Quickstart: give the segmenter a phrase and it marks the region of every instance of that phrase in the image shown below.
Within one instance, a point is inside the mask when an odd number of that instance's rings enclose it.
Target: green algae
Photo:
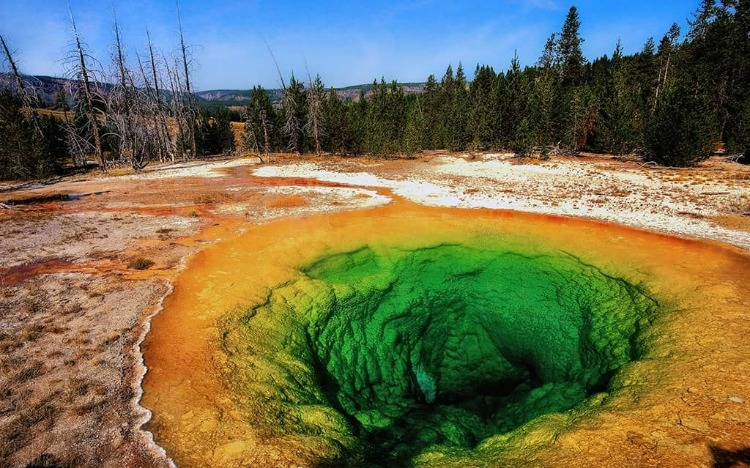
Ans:
[[[271,289],[265,301],[250,308],[224,332],[224,350],[235,360],[237,385],[255,403],[263,401],[266,423],[273,425],[281,435],[325,437],[336,448],[334,462],[387,464],[407,462],[430,448],[472,449],[488,438],[510,432],[540,415],[569,410],[597,393],[609,391],[610,378],[624,365],[643,356],[647,350],[639,335],[654,317],[658,304],[643,288],[611,275],[566,253],[531,254],[481,246],[436,245],[410,250],[370,247],[326,256],[301,269],[295,278]]]

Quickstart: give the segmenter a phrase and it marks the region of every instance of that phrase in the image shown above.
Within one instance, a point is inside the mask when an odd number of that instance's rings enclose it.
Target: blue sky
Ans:
[[[371,82],[374,78],[407,82],[425,80],[429,73],[441,77],[448,64],[462,62],[470,78],[477,63],[492,65],[497,70],[506,69],[516,50],[523,65],[535,63],[549,34],[560,30],[569,7],[575,3],[580,13],[584,52],[588,59],[611,53],[619,36],[627,53],[637,52],[650,35],[658,41],[674,21],[686,30],[688,20],[699,4],[699,0],[577,0],[485,0],[341,1],[226,0],[215,2],[180,0],[183,27],[195,61],[193,79],[196,89],[247,89],[258,83],[268,88],[279,86],[276,70],[264,41],[270,46],[286,79],[292,72],[305,81],[308,72],[319,73],[327,86],[343,86]],[[69,0],[80,31],[93,54],[105,67],[109,65],[113,7],[117,13],[131,60],[145,51],[145,30],[147,26],[158,49],[169,56],[178,48],[175,0]],[[62,76],[65,72],[65,56],[69,53],[71,33],[65,0],[0,0],[0,32],[12,45],[23,73]]]

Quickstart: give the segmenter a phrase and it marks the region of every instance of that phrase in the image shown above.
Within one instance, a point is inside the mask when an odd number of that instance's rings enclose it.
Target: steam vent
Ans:
[[[681,337],[692,327],[693,301],[698,299],[689,274],[673,260],[690,260],[692,250],[686,241],[599,224],[527,215],[421,208],[408,205],[273,223],[206,249],[188,267],[156,320],[145,346],[147,374],[143,404],[155,413],[148,429],[180,466],[253,466],[263,463],[273,466],[501,466],[505,465],[572,466],[581,456],[593,463],[610,459],[619,442],[640,425],[650,430],[664,423],[657,405],[683,377],[681,357],[692,352]]]

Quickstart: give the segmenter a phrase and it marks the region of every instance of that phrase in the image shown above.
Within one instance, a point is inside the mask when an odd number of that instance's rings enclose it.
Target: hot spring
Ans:
[[[669,327],[676,318],[685,327],[692,319],[682,301],[692,286],[673,261],[690,259],[683,240],[663,251],[670,238],[599,224],[548,217],[438,209],[385,207],[373,210],[274,223],[207,249],[191,263],[154,323],[144,349],[149,372],[144,383],[144,405],[155,412],[149,427],[179,465],[366,466],[509,464],[566,464],[556,457],[580,443],[579,433],[606,429],[617,412],[647,425],[639,409],[645,401],[660,401],[658,388],[681,376],[674,359],[682,352],[680,334]],[[663,250],[659,259],[645,251],[653,246]]]

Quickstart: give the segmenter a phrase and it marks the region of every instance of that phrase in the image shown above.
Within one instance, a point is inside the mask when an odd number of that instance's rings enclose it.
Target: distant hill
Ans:
[[[210,90],[206,91],[202,91],[194,93],[200,99],[211,102],[224,102],[230,105],[242,105],[250,100],[250,90]]]
[[[46,76],[33,76],[25,75],[24,78],[25,85],[36,90],[37,94],[45,105],[49,105],[53,103],[57,94],[61,91],[64,91],[66,95],[72,97],[77,94],[77,85],[76,81],[63,78],[59,78]],[[13,89],[16,85],[16,81],[13,75],[9,73],[0,73],[0,89],[4,89],[11,86]]]
[[[218,105],[230,107],[239,106],[244,106],[250,99],[251,90],[210,90],[195,93],[196,96],[210,105]],[[335,88],[337,95],[343,100],[356,100],[359,96],[360,90],[364,90],[365,94],[370,95],[373,84],[361,84],[340,88]],[[400,84],[406,94],[412,94],[421,92],[424,88],[424,83],[404,83]],[[282,100],[282,89],[269,89],[267,92],[272,103],[276,104],[280,104]]]
[[[209,105],[233,107],[238,106],[245,106],[250,99],[251,90],[210,90],[197,92],[194,94],[201,100]],[[360,90],[364,91],[366,96],[370,94],[373,86],[371,83],[350,86],[341,88],[335,88],[336,92],[340,99],[345,100],[357,100],[359,96]],[[424,83],[404,83],[400,85],[406,94],[415,94],[423,91],[424,87]],[[267,92],[273,104],[280,104],[283,96],[281,89],[268,89]]]
[[[74,97],[77,93],[77,82],[72,79],[43,76],[31,76],[27,75],[23,77],[27,85],[36,89],[39,96],[44,104],[49,105],[53,104],[56,96],[60,91],[64,91],[67,96]],[[221,89],[217,90],[198,91],[194,94],[200,102],[210,106],[225,106],[229,107],[240,106],[245,106],[250,99],[251,90],[232,90]],[[370,94],[372,87],[372,83],[336,88],[337,95],[344,100],[357,100],[360,90],[364,90],[366,95]],[[400,83],[406,94],[420,93],[424,88],[424,83]],[[15,86],[15,80],[11,74],[5,73],[0,73],[0,89]],[[272,103],[279,104],[282,99],[282,89],[269,89],[268,93]],[[110,88],[111,84],[104,84],[104,88]]]

